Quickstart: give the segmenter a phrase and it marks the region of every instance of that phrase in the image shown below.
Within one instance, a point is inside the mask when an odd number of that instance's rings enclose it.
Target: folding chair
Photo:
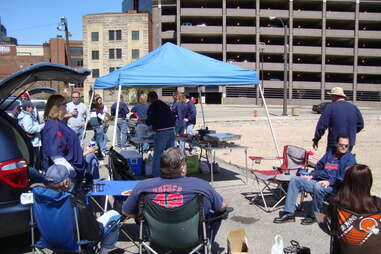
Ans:
[[[261,197],[264,207],[259,206],[267,212],[272,212],[277,208],[286,197],[287,191],[286,187],[293,176],[296,176],[299,170],[307,170],[308,165],[310,167],[309,156],[313,154],[300,147],[287,145],[283,149],[283,156],[267,157],[249,156],[253,163],[253,169],[249,170],[249,171],[254,177],[258,191],[251,199],[251,203],[254,203],[258,197]],[[282,161],[281,166],[278,167],[274,166],[272,170],[266,170],[254,169],[254,164],[259,164],[265,160],[278,160]],[[275,204],[269,205],[265,197],[267,196],[271,196],[275,197]],[[260,187],[262,183],[264,186]]]
[[[137,180],[132,169],[130,167],[128,162],[126,158],[116,151],[115,151],[112,146],[109,151],[109,162],[108,166],[110,178],[113,180]],[[126,199],[126,197],[114,197],[114,199],[113,208],[120,212],[121,210],[122,204]],[[106,197],[106,201],[107,203],[107,199]]]
[[[74,201],[74,198],[72,194],[67,192],[60,192],[41,186],[37,186],[32,189],[33,197],[33,202],[31,206],[31,211],[32,243],[33,253],[45,253],[43,249],[49,249],[56,252],[71,253],[98,253],[99,249],[99,243],[113,231],[118,229],[114,228],[121,222],[121,215],[118,214],[112,217],[113,223],[107,224],[100,232],[99,240],[82,240],[80,234],[80,230],[78,218],[78,208],[73,205]],[[40,233],[40,239],[35,245],[34,238],[34,220]]]
[[[143,248],[149,253],[157,254],[166,251],[165,253],[211,253],[211,242],[207,237],[207,223],[217,220],[226,219],[228,215],[233,209],[231,208],[227,209],[225,213],[207,220],[205,218],[203,207],[202,195],[197,195],[191,200],[182,206],[174,208],[166,208],[156,203],[149,198],[149,192],[141,195],[139,202],[139,208],[138,221],[140,226],[139,235],[139,254],[143,253]],[[148,236],[143,233],[144,229],[148,229]]]
[[[120,154],[111,147],[109,151],[109,160],[108,164],[109,174],[112,180],[137,180],[132,169],[130,167],[127,159]]]
[[[361,214],[336,206],[330,205],[328,208],[329,218],[327,215],[320,213],[315,213],[319,226],[324,232],[331,236],[330,247],[330,254],[351,253],[378,253],[381,245],[381,211],[370,214]]]

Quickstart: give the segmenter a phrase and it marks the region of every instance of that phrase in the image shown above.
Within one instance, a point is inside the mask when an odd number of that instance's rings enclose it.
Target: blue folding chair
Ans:
[[[73,205],[73,194],[66,192],[60,192],[41,186],[37,186],[32,189],[33,197],[33,203],[31,211],[32,215],[31,218],[35,220],[38,229],[40,233],[40,240],[34,245],[34,234],[32,229],[32,244],[33,252],[44,253],[43,249],[49,249],[56,252],[75,253],[97,253],[99,249],[98,243],[112,231],[121,222],[121,217],[119,214],[111,219],[115,222],[102,229],[104,230],[98,241],[81,240],[78,219],[78,208]]]

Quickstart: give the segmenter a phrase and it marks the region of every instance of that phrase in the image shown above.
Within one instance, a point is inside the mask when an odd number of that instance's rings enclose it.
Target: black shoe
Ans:
[[[273,223],[278,223],[276,224],[290,222],[295,222],[295,215],[290,213],[286,213],[281,216],[277,217],[273,220]]]
[[[316,222],[316,218],[311,216],[308,216],[306,217],[301,220],[301,224],[304,225],[310,225]]]

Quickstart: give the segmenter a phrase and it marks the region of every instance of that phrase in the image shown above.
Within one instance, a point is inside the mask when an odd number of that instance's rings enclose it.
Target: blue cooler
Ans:
[[[121,155],[128,160],[129,165],[133,171],[136,176],[144,175],[143,174],[143,159],[141,155],[139,154],[137,150],[124,150],[120,152]]]

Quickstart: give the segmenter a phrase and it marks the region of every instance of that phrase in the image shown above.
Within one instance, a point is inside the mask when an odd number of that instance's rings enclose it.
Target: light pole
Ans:
[[[57,27],[57,30],[66,32],[65,33],[65,48],[67,59],[67,65],[70,66],[71,64],[71,59],[69,47],[69,38],[71,35],[68,30],[68,25],[66,17],[62,17],[61,16],[60,21]]]
[[[263,42],[259,42],[260,58],[259,56],[260,62],[260,77],[262,84],[262,86],[261,86],[263,94],[264,94],[264,65],[263,60],[264,62],[263,53],[266,45],[267,44]],[[261,103],[262,107],[264,104],[263,99],[262,97]]]
[[[284,63],[284,80],[283,103],[283,111],[282,115],[285,116],[287,116],[287,95],[288,73],[287,69],[288,59],[288,50],[287,46],[288,42],[288,31],[287,26],[282,19],[283,18],[271,16],[268,18],[271,20],[279,19],[284,29],[284,53],[283,57]]]

